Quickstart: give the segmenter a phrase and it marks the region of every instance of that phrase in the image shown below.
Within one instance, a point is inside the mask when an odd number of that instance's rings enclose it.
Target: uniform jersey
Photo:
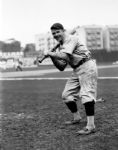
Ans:
[[[72,101],[80,99],[82,100],[82,103],[84,103],[92,101],[96,101],[97,87],[97,68],[95,60],[89,59],[91,57],[91,53],[87,48],[86,46],[82,44],[82,43],[79,39],[79,37],[72,35],[67,35],[63,44],[59,46],[59,52],[62,52],[67,54],[68,55],[68,59],[67,61],[69,65],[73,68],[73,70],[72,74],[69,79],[68,79],[63,92],[62,95],[63,100],[66,102],[71,100]],[[87,60],[87,57],[89,61],[86,61],[82,64],[77,67],[74,67],[82,60],[86,58]],[[69,98],[70,96],[71,98],[71,99]]]
[[[91,53],[90,52],[85,45],[83,45],[78,36],[72,35],[66,35],[65,41],[64,41],[63,45],[60,45],[59,50],[60,51],[65,53],[68,54],[68,64],[73,68],[84,58],[89,58],[91,57]]]

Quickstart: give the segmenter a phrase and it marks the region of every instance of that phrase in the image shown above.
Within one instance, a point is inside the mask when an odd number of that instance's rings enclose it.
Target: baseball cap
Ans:
[[[53,30],[57,30],[61,29],[64,30],[64,28],[62,24],[60,23],[54,23],[51,27],[50,29]]]

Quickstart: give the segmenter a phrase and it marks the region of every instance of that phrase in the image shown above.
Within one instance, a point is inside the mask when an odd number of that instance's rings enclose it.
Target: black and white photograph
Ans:
[[[0,150],[118,150],[118,15],[118,0],[0,0]]]

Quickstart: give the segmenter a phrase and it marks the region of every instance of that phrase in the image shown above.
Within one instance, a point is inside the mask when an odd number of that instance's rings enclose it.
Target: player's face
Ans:
[[[64,30],[60,29],[58,30],[51,30],[52,34],[54,38],[55,39],[59,42],[63,42],[64,36]]]

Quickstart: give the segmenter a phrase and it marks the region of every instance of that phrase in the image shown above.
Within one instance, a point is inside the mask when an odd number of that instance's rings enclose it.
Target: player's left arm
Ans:
[[[62,59],[68,61],[68,54],[72,54],[77,45],[78,39],[74,37],[72,38],[65,43],[64,44],[61,48],[62,49],[58,52],[50,52],[52,51],[48,52],[47,51],[47,55],[50,55],[48,56],[53,57],[58,59]]]
[[[54,65],[58,70],[63,71],[64,71],[67,65],[67,62],[65,60],[57,59],[51,57],[51,59]]]
[[[62,59],[66,61],[68,61],[68,54],[65,53],[60,51],[61,52],[48,52],[48,54],[47,55],[53,58],[58,59]]]
[[[63,71],[66,67],[68,63],[67,64],[68,60],[68,55],[66,53],[60,52],[49,52],[49,54],[48,54],[50,57],[52,61],[56,68],[60,70],[61,71]]]

